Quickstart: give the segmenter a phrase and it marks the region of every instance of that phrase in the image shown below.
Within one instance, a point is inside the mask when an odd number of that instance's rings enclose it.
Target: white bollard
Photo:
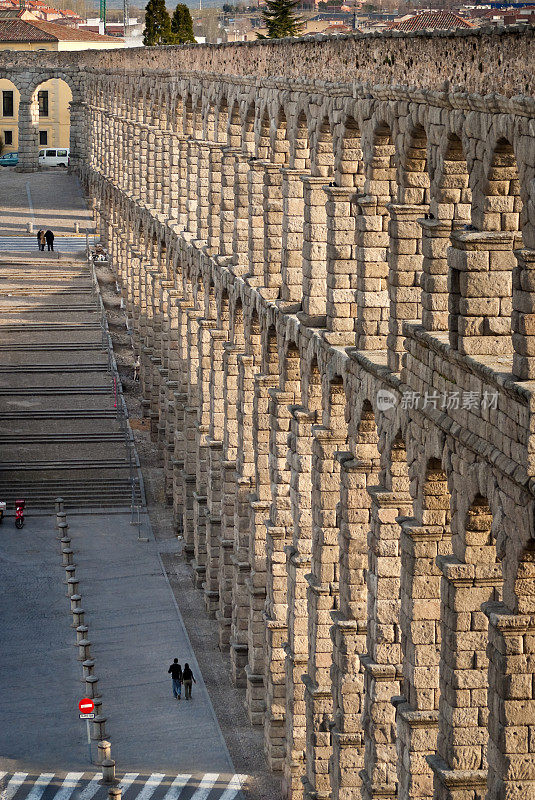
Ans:
[[[103,761],[111,759],[111,743],[106,740],[99,740],[97,746],[98,759],[97,763],[101,765]]]

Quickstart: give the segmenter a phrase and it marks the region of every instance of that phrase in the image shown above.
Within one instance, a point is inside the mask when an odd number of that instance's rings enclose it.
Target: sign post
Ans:
[[[79,711],[79,719],[86,719],[87,741],[88,747],[89,763],[92,764],[91,744],[90,729],[90,720],[95,719],[94,708],[94,701],[88,698],[84,698],[78,703]]]

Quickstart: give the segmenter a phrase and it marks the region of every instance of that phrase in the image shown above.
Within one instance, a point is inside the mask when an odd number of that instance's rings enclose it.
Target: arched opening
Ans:
[[[261,373],[271,376],[277,376],[279,373],[279,360],[277,334],[274,325],[270,325],[265,332],[265,337],[262,349],[262,364]]]
[[[229,147],[234,147],[239,148],[241,143],[241,120],[238,103],[235,101],[231,109],[228,125],[227,136],[227,143]]]
[[[14,83],[5,78],[0,78],[0,155],[17,152],[19,144],[18,119],[19,112],[20,94]]]
[[[216,128],[216,141],[223,143],[227,142],[227,130],[229,119],[229,112],[226,98],[223,98],[217,108],[215,124]]]
[[[312,172],[315,176],[327,178],[332,178],[334,175],[334,150],[332,130],[328,118],[324,118],[321,123],[317,131],[317,138],[315,150],[313,156]]]
[[[266,108],[262,116],[260,126],[257,149],[257,158],[265,160],[270,158],[270,121],[268,109]]]
[[[243,152],[250,156],[254,156],[255,152],[254,130],[255,124],[255,108],[254,104],[249,106],[245,115],[245,118],[243,126]]]
[[[293,168],[300,170],[310,169],[310,148],[308,126],[307,119],[305,113],[301,112],[297,120],[295,131],[293,154]]]
[[[335,171],[336,183],[340,186],[354,188],[362,190],[364,185],[365,175],[361,144],[361,134],[357,123],[353,117],[349,116],[345,121],[341,141],[341,145],[337,150],[338,156]]]
[[[274,134],[272,159],[274,163],[284,166],[288,165],[289,159],[290,145],[288,137],[288,133],[286,116],[282,107],[279,111],[278,117]]]

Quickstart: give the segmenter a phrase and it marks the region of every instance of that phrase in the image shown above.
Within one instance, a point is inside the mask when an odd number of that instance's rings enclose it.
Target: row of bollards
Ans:
[[[76,568],[67,519],[62,498],[56,498],[55,505],[57,538],[59,542],[62,561],[66,576],[66,595],[69,599],[73,627],[76,635],[77,659],[81,662],[83,674],[82,680],[86,697],[93,700],[95,716],[92,722],[92,731],[89,739],[97,742],[97,763],[102,769],[102,783],[109,786],[109,800],[121,800],[121,789],[115,785],[115,762],[111,757],[111,744],[106,738],[106,725],[107,719],[102,712],[102,699],[98,684],[98,677],[94,674],[95,662],[91,655],[91,642],[89,638],[89,630],[85,617],[85,612],[81,604],[82,597],[79,591],[79,582],[76,576]]]

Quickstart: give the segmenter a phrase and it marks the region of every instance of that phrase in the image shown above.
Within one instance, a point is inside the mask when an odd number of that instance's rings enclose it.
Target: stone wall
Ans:
[[[377,38],[161,50],[67,58],[81,86],[75,165],[94,204],[96,224],[118,270],[142,365],[144,408],[161,453],[167,492],[196,585],[204,589],[206,612],[218,618],[220,644],[253,723],[264,726],[266,754],[291,800],[531,798],[535,791],[534,753],[535,555],[533,523],[534,455],[535,163],[533,98],[509,97],[517,92],[516,77],[530,74],[531,29],[523,33]],[[445,59],[440,75],[421,51],[408,80],[401,53],[426,46]],[[326,84],[330,69],[348,78],[342,60],[363,59],[361,81]],[[227,75],[241,55],[255,77]],[[183,71],[189,58],[220,74]],[[271,53],[273,78],[261,77],[266,53]],[[462,87],[433,84],[448,75]],[[181,73],[165,72],[179,58]],[[16,59],[22,74],[30,62]],[[321,82],[311,80],[321,63]]]

